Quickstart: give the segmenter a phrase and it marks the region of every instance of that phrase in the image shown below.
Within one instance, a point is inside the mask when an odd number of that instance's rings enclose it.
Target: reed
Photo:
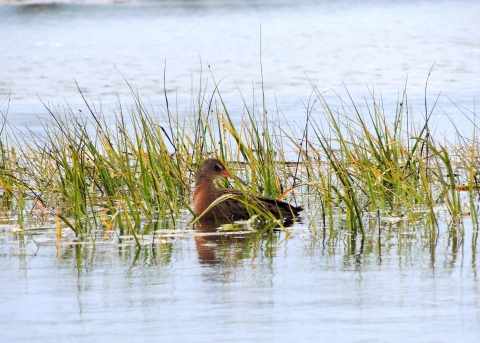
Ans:
[[[6,218],[13,213],[20,228],[54,217],[84,239],[95,240],[94,232],[101,230],[118,230],[120,235],[132,235],[138,244],[140,236],[162,227],[175,226],[177,219],[185,212],[193,214],[191,207],[193,176],[198,165],[205,157],[220,157],[233,174],[240,174],[250,186],[234,185],[244,191],[244,203],[265,221],[272,221],[274,217],[248,200],[248,194],[272,197],[284,196],[305,206],[304,221],[313,228],[320,228],[323,237],[334,238],[343,227],[353,238],[368,236],[380,226],[371,220],[399,216],[412,223],[421,220],[432,238],[438,233],[438,206],[447,209],[451,223],[449,230],[456,234],[464,235],[462,220],[465,205],[478,226],[475,201],[479,196],[477,152],[479,144],[476,124],[469,140],[459,134],[460,145],[447,142],[442,145],[429,136],[427,121],[413,126],[414,118],[408,113],[406,91],[402,96],[393,115],[386,115],[374,94],[361,108],[350,98],[342,102],[341,110],[334,110],[314,87],[312,103],[323,105],[323,117],[312,117],[311,105],[307,106],[306,119],[298,128],[292,123],[283,124],[280,114],[268,114],[264,108],[251,108],[244,102],[242,118],[232,117],[216,83],[212,95],[206,99],[205,93],[197,94],[190,113],[172,112],[166,99],[166,108],[153,109],[144,104],[139,95],[132,90],[133,104],[127,109],[119,103],[112,115],[105,116],[101,107],[85,100],[86,112],[75,112],[67,106],[61,109],[45,105],[48,114],[43,121],[43,133],[23,132],[9,126],[4,111],[0,145],[0,200],[2,217]],[[461,181],[466,185],[461,191],[466,193],[468,205],[463,204],[459,188]],[[224,187],[233,186],[225,180],[219,180]]]

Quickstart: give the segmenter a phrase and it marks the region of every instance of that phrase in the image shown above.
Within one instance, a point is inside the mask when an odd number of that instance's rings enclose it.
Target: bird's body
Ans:
[[[209,219],[224,219],[226,218],[231,220],[248,219],[250,214],[246,207],[238,198],[242,198],[261,210],[263,212],[269,212],[277,218],[286,219],[291,219],[296,217],[303,209],[302,207],[293,206],[285,202],[269,198],[247,195],[240,191],[233,189],[219,188],[215,186],[213,182],[216,178],[223,177],[233,178],[227,171],[220,160],[216,159],[206,159],[199,167],[196,174],[196,180],[194,196],[194,213],[198,216],[202,215],[202,218]],[[205,213],[204,212],[212,203],[222,196],[226,198]]]

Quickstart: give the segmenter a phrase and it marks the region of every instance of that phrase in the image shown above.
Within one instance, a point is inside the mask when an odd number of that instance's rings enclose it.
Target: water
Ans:
[[[383,97],[386,109],[393,107],[408,78],[407,88],[415,116],[422,117],[424,89],[429,69],[435,64],[430,76],[427,97],[430,108],[437,95],[442,91],[434,118],[440,132],[450,129],[446,114],[466,133],[472,126],[449,99],[471,111],[479,94],[480,48],[479,3],[475,1],[282,1],[148,1],[127,3],[0,5],[0,110],[6,112],[9,96],[8,121],[16,126],[26,125],[40,131],[37,117],[49,116],[40,101],[61,106],[67,102],[75,110],[84,109],[74,78],[87,98],[96,101],[100,98],[105,109],[113,108],[118,96],[123,103],[132,103],[130,91],[122,76],[154,107],[164,106],[163,75],[166,63],[166,90],[172,104],[177,100],[179,113],[191,113],[191,96],[206,88],[208,98],[214,88],[210,69],[234,117],[240,118],[242,103],[237,85],[249,105],[261,101],[261,65],[268,111],[281,110],[290,120],[303,120],[313,83],[332,102],[336,91],[345,99],[344,82],[356,102],[368,95],[368,87]],[[140,248],[116,244],[37,246],[30,237],[13,236],[0,227],[0,329],[2,341],[47,341],[52,339],[76,342],[107,340],[121,342],[140,341],[193,342],[302,341],[477,342],[480,338],[479,284],[476,245],[471,223],[467,217],[465,243],[457,245],[443,232],[436,247],[424,238],[403,236],[400,229],[393,229],[391,239],[368,245],[362,254],[349,250],[345,239],[326,249],[316,240],[308,223],[292,227],[293,239],[279,232],[277,237],[252,240],[245,236],[223,241],[217,236],[192,236],[169,238],[166,242]],[[314,116],[322,116],[322,109],[315,105]],[[41,243],[45,241],[45,234],[32,238]],[[262,53],[260,66],[260,24]]]
[[[425,239],[403,237],[395,230],[390,239],[382,242],[381,252],[376,244],[367,244],[362,255],[358,247],[351,251],[345,243],[323,246],[321,241],[314,241],[311,230],[296,225],[287,240],[282,232],[273,237],[256,240],[243,235],[223,240],[218,236],[174,237],[164,243],[141,247],[100,244],[96,247],[76,245],[36,247],[34,243],[14,244],[2,248],[0,258],[1,325],[3,341],[48,341],[54,338],[61,341],[82,342],[106,339],[122,342],[138,341],[187,342],[339,341],[362,342],[380,341],[385,342],[449,342],[454,341],[477,342],[480,337],[480,308],[477,255],[472,248],[472,231],[467,231],[465,245],[453,246],[446,235],[442,235],[433,249]]]
[[[171,103],[177,101],[180,114],[190,114],[192,93],[204,92],[208,99],[214,88],[210,72],[218,83],[232,115],[239,117],[243,104],[239,92],[243,94],[248,105],[261,104],[261,65],[267,106],[271,113],[279,110],[290,119],[302,120],[314,84],[336,106],[334,91],[347,101],[346,86],[357,104],[361,105],[365,96],[369,98],[369,89],[378,96],[382,95],[388,116],[392,116],[395,104],[406,83],[414,115],[424,116],[424,90],[430,68],[434,65],[429,81],[427,99],[431,109],[437,96],[441,94],[435,117],[441,132],[450,130],[445,114],[452,116],[460,128],[472,126],[450,100],[474,112],[474,101],[479,97],[480,35],[477,23],[480,7],[477,1],[368,1],[360,3],[353,1],[262,1],[146,1],[129,3],[81,4],[48,4],[0,6],[0,63],[5,67],[0,70],[0,94],[2,102],[10,95],[9,121],[16,125],[37,125],[35,117],[48,115],[40,101],[62,106],[67,102],[77,111],[83,102],[73,79],[78,83],[87,99],[98,102],[98,97],[107,111],[116,105],[118,95],[122,103],[133,103],[130,91],[122,76],[155,108],[165,105],[163,75],[166,66],[165,84]],[[317,105],[313,114],[318,117],[324,116],[321,107]],[[7,110],[5,101],[1,110]]]

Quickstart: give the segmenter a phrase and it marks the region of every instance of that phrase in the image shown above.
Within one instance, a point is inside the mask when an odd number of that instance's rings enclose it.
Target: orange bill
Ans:
[[[234,179],[234,177],[229,174],[231,173],[227,172],[229,171],[223,170],[221,174],[223,177],[231,178]]]
[[[223,170],[221,174],[224,178],[225,177],[237,180],[240,183],[245,186],[247,186],[246,182],[239,178],[240,177],[232,176],[228,171],[224,170],[224,172]]]

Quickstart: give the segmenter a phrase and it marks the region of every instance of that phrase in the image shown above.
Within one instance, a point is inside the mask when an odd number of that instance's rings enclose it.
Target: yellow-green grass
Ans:
[[[205,102],[199,98],[189,113],[147,107],[137,94],[133,93],[133,104],[128,109],[120,105],[108,117],[85,100],[89,113],[76,113],[69,108],[59,110],[47,105],[42,135],[9,126],[5,114],[1,133],[0,160],[1,211],[3,219],[14,217],[19,227],[42,225],[53,218],[73,230],[77,236],[91,238],[94,230],[103,229],[137,237],[148,233],[152,228],[173,227],[182,212],[190,212],[193,219],[192,202],[194,174],[198,164],[207,157],[219,157],[233,174],[240,174],[247,182],[248,188],[219,179],[219,186],[241,188],[245,193],[276,198],[284,192],[286,200],[304,206],[303,223],[320,232],[323,237],[335,237],[339,230],[344,230],[354,237],[369,235],[380,226],[376,224],[382,217],[399,216],[413,227],[420,221],[423,233],[433,237],[437,234],[439,206],[449,211],[450,233],[464,235],[463,219],[467,212],[478,226],[476,206],[479,194],[478,175],[478,127],[473,125],[472,136],[468,140],[458,134],[457,143],[437,142],[428,130],[428,112],[424,121],[413,125],[411,116],[406,111],[407,102],[404,94],[393,114],[385,114],[373,96],[364,104],[365,116],[351,98],[341,112],[333,110],[315,89],[315,103],[323,105],[323,118],[314,118],[308,106],[301,129],[277,113],[271,116],[263,109],[250,108],[245,102],[242,118],[232,116],[216,87],[215,93]],[[266,222],[275,219],[246,200],[242,200]],[[466,205],[461,202],[461,191],[467,199]]]

